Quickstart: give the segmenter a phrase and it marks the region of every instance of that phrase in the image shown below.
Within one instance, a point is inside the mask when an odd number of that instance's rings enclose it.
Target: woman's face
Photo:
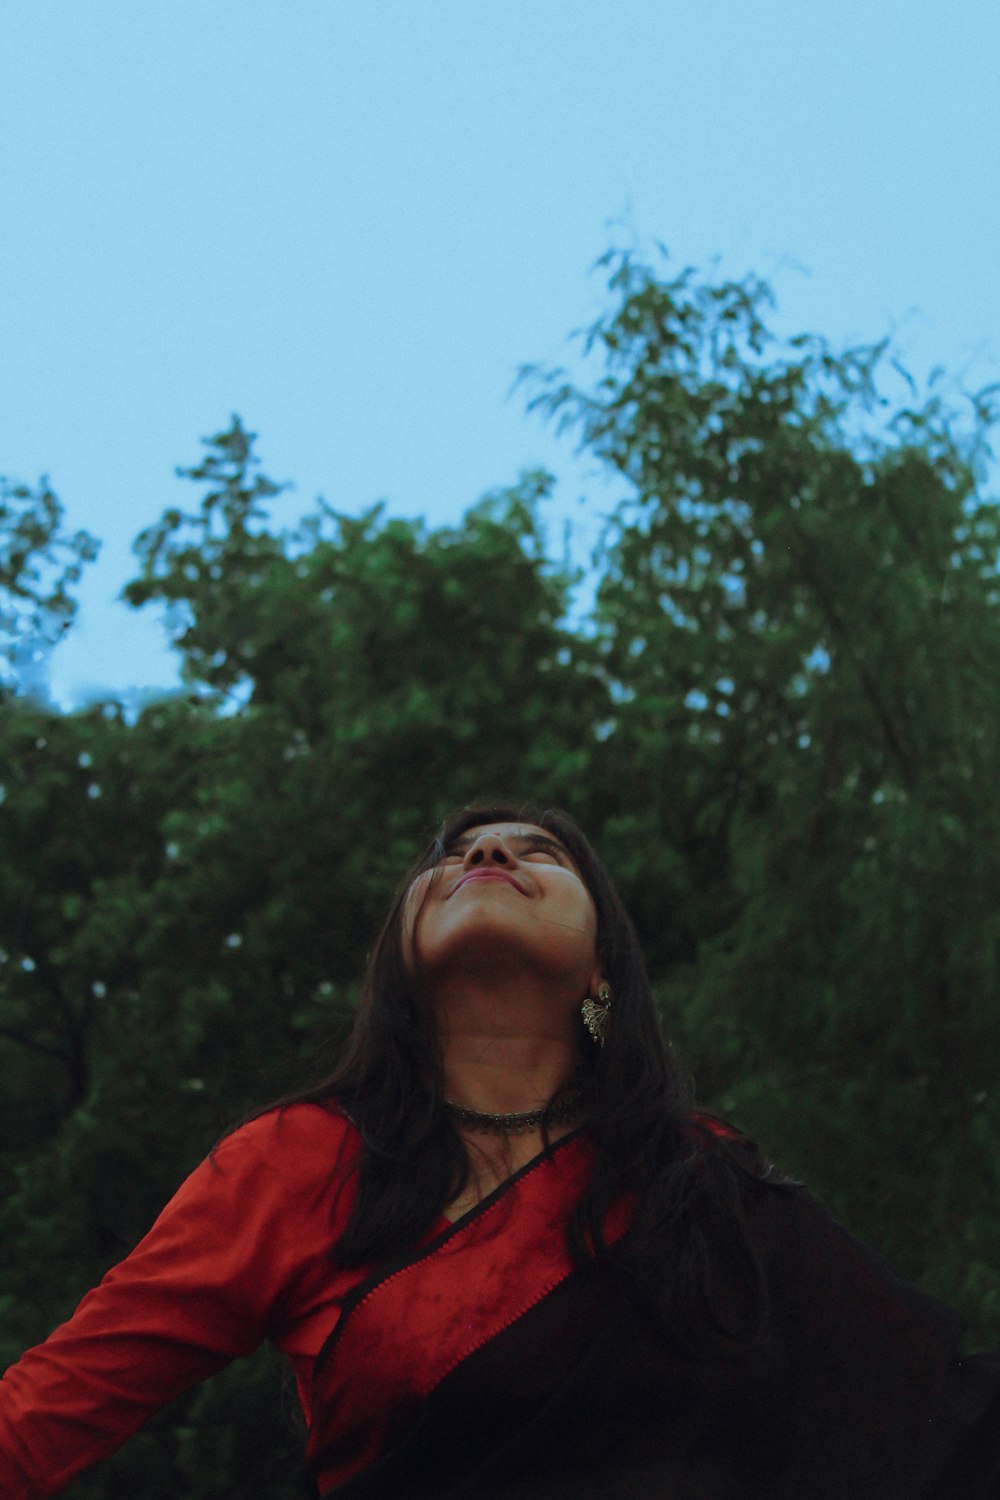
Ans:
[[[429,982],[448,972],[480,973],[491,965],[519,963],[567,984],[572,979],[581,997],[599,980],[596,952],[597,919],[593,900],[571,856],[555,836],[536,824],[500,822],[472,827],[457,836],[438,865],[418,876],[411,886],[404,912],[404,951],[410,964],[415,950],[423,975]]]

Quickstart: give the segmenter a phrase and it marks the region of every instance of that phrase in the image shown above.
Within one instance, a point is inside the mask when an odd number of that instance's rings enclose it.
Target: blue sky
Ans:
[[[176,682],[157,614],[113,602],[134,569],[130,543],[166,506],[196,499],[173,468],[198,461],[201,436],[224,427],[235,410],[256,433],[267,473],[297,486],[275,514],[290,525],[319,495],[351,512],[385,498],[393,513],[453,521],[482,493],[541,463],[561,479],[553,520],[573,518],[583,548],[612,493],[509,392],[520,363],[570,359],[569,336],[603,306],[603,283],[589,268],[608,244],[666,242],[677,261],[759,271],[775,282],[782,328],[823,332],[835,343],[874,339],[891,330],[916,372],[940,363],[971,387],[1000,377],[1000,14],[996,0],[826,0],[615,0],[366,0],[5,0],[0,15],[0,164],[4,225],[0,251],[0,473],[30,482],[47,472],[74,525],[90,528],[105,544],[81,591],[81,618],[51,660],[51,692],[60,705]]]

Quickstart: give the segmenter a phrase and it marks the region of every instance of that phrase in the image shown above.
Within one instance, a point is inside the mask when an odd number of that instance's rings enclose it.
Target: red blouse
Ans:
[[[641,1472],[657,1480],[638,1493],[873,1497],[951,1496],[985,1500],[1000,1496],[1000,1355],[960,1358],[958,1316],[910,1287],[804,1193],[747,1177],[740,1200],[768,1282],[771,1323],[754,1358],[692,1360],[677,1353],[631,1291],[570,1276],[564,1234],[566,1216],[590,1170],[592,1147],[582,1132],[565,1137],[452,1227],[443,1217],[398,1264],[340,1272],[329,1253],[350,1214],[361,1139],[352,1124],[332,1107],[294,1105],[239,1128],[190,1176],[136,1249],[86,1296],[71,1319],[9,1370],[0,1384],[0,1495],[5,1500],[43,1500],[121,1444],[151,1413],[268,1337],[291,1360],[310,1433],[308,1456],[323,1490],[347,1483],[357,1495],[405,1494],[415,1471],[430,1475],[421,1497],[510,1495],[517,1476],[542,1470],[551,1495],[617,1493],[618,1476]],[[457,1429],[473,1437],[457,1469],[438,1485],[442,1457],[451,1464]],[[608,1223],[613,1234],[625,1226],[630,1209],[624,1204]],[[540,1395],[546,1419],[534,1419]]]
[[[367,1270],[339,1271],[328,1254],[350,1213],[359,1137],[345,1116],[318,1105],[302,1104],[263,1115],[230,1135],[186,1180],[135,1250],[86,1295],[72,1317],[7,1371],[0,1384],[0,1494],[7,1500],[39,1500],[56,1492],[89,1465],[113,1452],[153,1413],[236,1357],[250,1353],[267,1337],[291,1359],[307,1423],[314,1361],[338,1320],[342,1300]],[[335,1190],[342,1171],[345,1191]]]

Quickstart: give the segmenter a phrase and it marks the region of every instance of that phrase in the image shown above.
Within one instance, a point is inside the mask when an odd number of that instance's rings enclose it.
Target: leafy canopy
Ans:
[[[60,715],[11,681],[0,715],[0,1239],[4,1243],[3,1348],[11,1358],[70,1311],[84,1290],[140,1236],[181,1176],[243,1111],[328,1068],[379,914],[414,851],[447,807],[489,794],[566,804],[600,847],[635,919],[667,1027],[696,1073],[704,1102],[730,1114],[913,1278],[968,1313],[980,1343],[1000,1338],[995,1270],[1000,1176],[1000,1111],[993,1079],[1000,943],[998,720],[1000,519],[989,486],[994,391],[979,392],[965,408],[901,387],[887,344],[835,353],[817,336],[781,340],[770,330],[768,286],[664,272],[627,256],[609,256],[609,308],[588,335],[581,372],[532,370],[532,400],[614,474],[622,497],[594,558],[594,609],[573,608],[577,577],[551,560],[543,519],[554,480],[535,472],[475,503],[454,528],[317,507],[289,531],[274,527],[270,508],[285,486],[267,478],[238,416],[182,474],[200,497],[141,532],[129,603],[162,608],[186,689],[131,715],[113,701]],[[272,1372],[266,1359],[235,1370],[161,1417],[74,1495],[293,1496],[296,1442],[276,1419]],[[8,485],[0,493],[0,619],[10,654],[72,618],[71,589],[97,543],[66,532],[52,491]]]

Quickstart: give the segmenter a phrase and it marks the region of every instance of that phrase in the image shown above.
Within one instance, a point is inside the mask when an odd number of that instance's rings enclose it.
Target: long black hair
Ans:
[[[334,1103],[348,1115],[362,1135],[358,1188],[349,1222],[333,1250],[339,1264],[359,1266],[398,1254],[419,1242],[469,1180],[470,1165],[465,1145],[444,1102],[442,1069],[431,1015],[403,950],[407,895],[417,876],[436,867],[461,833],[491,822],[523,822],[542,827],[562,843],[577,866],[597,910],[597,957],[614,999],[606,1046],[595,1046],[581,1024],[579,1072],[595,1154],[594,1170],[568,1225],[569,1248],[575,1265],[602,1263],[624,1270],[676,1338],[699,1341],[708,1325],[743,1344],[760,1322],[763,1276],[742,1214],[738,1178],[774,1175],[744,1136],[695,1107],[692,1082],[663,1038],[635,929],[597,855],[573,819],[559,810],[502,802],[463,808],[450,815],[403,879],[369,954],[360,1003],[346,1046],[334,1070],[318,1084],[279,1101]],[[628,1232],[611,1246],[605,1241],[605,1215],[624,1193],[635,1201]],[[720,1303],[712,1288],[734,1283],[743,1290],[741,1331],[712,1310]]]

